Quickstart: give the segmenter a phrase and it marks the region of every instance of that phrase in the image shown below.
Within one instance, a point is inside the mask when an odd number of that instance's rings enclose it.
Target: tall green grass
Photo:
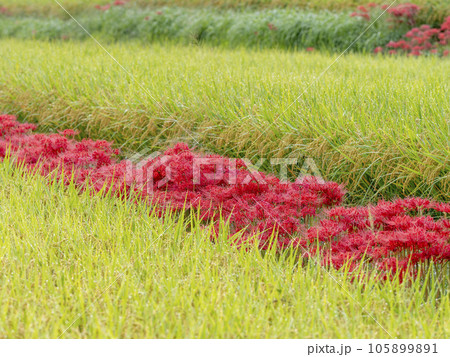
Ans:
[[[448,60],[433,58],[380,57],[357,55],[342,56],[330,69],[326,70],[336,57],[322,53],[294,53],[275,50],[253,51],[202,47],[158,46],[145,47],[135,44],[107,46],[110,52],[125,69],[120,68],[104,51],[92,43],[57,43],[5,40],[0,42],[4,55],[0,57],[0,110],[18,115],[23,120],[39,123],[41,130],[79,128],[83,136],[113,140],[120,147],[132,150],[147,148],[163,149],[177,141],[185,141],[199,149],[234,157],[248,157],[255,163],[258,158],[295,157],[301,158],[291,174],[298,173],[305,157],[313,157],[324,178],[346,184],[350,195],[349,202],[359,203],[377,199],[411,195],[430,196],[443,201],[450,201],[450,102],[448,78],[450,69]],[[267,161],[261,168],[272,171]]]
[[[0,211],[4,219],[0,220],[0,268],[0,338],[9,338],[244,338],[444,338],[448,336],[450,316],[449,296],[442,290],[442,286],[430,276],[426,285],[420,279],[407,285],[396,282],[378,283],[370,279],[363,284],[351,283],[343,272],[325,271],[313,263],[299,264],[292,251],[280,256],[271,251],[264,254],[257,249],[239,250],[232,247],[223,233],[214,245],[209,241],[207,228],[201,228],[194,216],[156,218],[149,207],[143,204],[137,205],[106,196],[93,195],[89,192],[80,193],[71,185],[66,187],[38,176],[27,174],[7,159],[0,163]]]
[[[238,1],[233,0],[131,0],[128,6],[151,7],[170,6],[219,8],[224,9],[242,9],[281,8],[298,8],[314,10],[346,10],[353,9],[360,5],[365,5],[369,1],[355,0],[243,0]],[[9,12],[13,14],[28,14],[46,16],[65,16],[60,7],[54,0],[2,0],[1,5],[9,9]],[[444,0],[398,0],[396,3],[412,2],[421,6],[422,10],[418,18],[422,22],[431,24],[441,22],[443,18],[449,14],[450,8],[448,1]],[[87,0],[58,0],[71,14],[76,14],[93,11],[96,4],[102,5],[114,2],[111,0],[99,0],[95,1]],[[370,2],[381,4],[389,4],[394,1],[375,0]]]
[[[73,19],[22,17],[2,17],[0,21],[0,37],[15,37],[23,39],[58,40],[65,39],[89,39],[88,31],[103,42],[139,40],[145,43],[171,41],[185,44],[194,43],[204,43],[229,47],[273,47],[293,49],[311,47],[337,51],[342,51],[349,47],[359,35],[359,40],[351,46],[350,51],[363,51],[372,52],[375,47],[385,45],[391,40],[399,40],[409,29],[407,25],[390,28],[392,24],[386,20],[387,14],[367,30],[369,23],[361,18],[350,17],[348,12],[336,14],[326,11],[317,12],[279,9],[255,11],[245,11],[205,9],[161,8],[157,11],[149,9],[115,7],[105,12],[99,11],[78,16],[77,19],[87,31],[85,32]]]

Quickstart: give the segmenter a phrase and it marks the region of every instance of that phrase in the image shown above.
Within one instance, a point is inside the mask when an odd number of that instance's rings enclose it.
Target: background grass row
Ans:
[[[138,205],[85,192],[80,194],[75,187],[62,185],[25,173],[7,160],[0,163],[0,213],[5,219],[0,220],[0,320],[0,338],[167,338],[444,338],[448,336],[450,316],[448,293],[441,295],[443,286],[429,278],[427,285],[420,280],[408,285],[396,282],[376,283],[372,278],[364,284],[351,283],[343,272],[332,271],[328,273],[312,262],[302,266],[291,251],[281,256],[271,252],[262,253],[259,249],[236,249],[231,247],[224,231],[214,245],[209,240],[207,230],[201,228],[194,217],[174,217],[156,218],[149,207],[143,204]]]
[[[384,0],[374,0],[370,1],[354,0],[245,0],[238,1],[234,0],[131,0],[127,6],[152,7],[168,6],[197,7],[213,7],[223,9],[243,9],[282,8],[295,8],[315,10],[322,10],[324,9],[333,11],[353,9],[360,5],[364,5],[370,2],[381,4],[390,4],[394,1]],[[61,10],[60,6],[53,0],[1,0],[0,6],[4,6],[13,14],[30,14],[44,16],[66,16]],[[419,5],[422,9],[419,18],[419,22],[433,24],[442,22],[443,18],[450,13],[450,4],[445,0],[397,0],[396,4],[411,2]],[[96,5],[102,5],[114,2],[111,0],[61,0],[59,1],[71,14],[78,14],[84,12],[94,11]]]
[[[0,110],[18,115],[21,120],[40,123],[40,130],[79,129],[84,137],[112,140],[126,150],[139,150],[145,148],[164,149],[176,141],[185,141],[198,149],[234,157],[246,157],[255,162],[260,158],[287,157],[299,158],[299,164],[292,168],[292,177],[298,173],[305,157],[312,157],[326,179],[346,184],[349,191],[349,203],[363,203],[377,199],[411,195],[432,197],[444,201],[450,201],[450,107],[449,84],[450,68],[448,60],[435,58],[382,57],[358,55],[343,56],[327,70],[337,57],[321,53],[303,53],[274,50],[253,51],[193,46],[144,46],[133,44],[108,46],[108,50],[124,68],[119,67],[102,49],[89,43],[56,43],[10,40],[2,40],[0,46],[7,55],[0,58]],[[277,172],[266,163],[261,169]]]
[[[229,47],[272,47],[294,49],[311,47],[326,49],[330,51],[344,51],[360,36],[359,40],[351,46],[351,51],[364,51],[371,52],[376,46],[384,46],[391,40],[398,40],[407,32],[408,26],[404,25],[391,28],[392,23],[385,21],[388,15],[384,16],[366,31],[370,23],[360,18],[350,17],[348,12],[334,13],[327,11],[315,12],[300,10],[285,10],[281,9],[248,11],[172,8],[147,9],[115,7],[105,12],[98,12],[79,15],[77,19],[87,31],[103,42],[138,40],[144,43],[173,41],[184,44],[191,43],[204,43]],[[2,16],[0,20],[0,37],[15,37],[23,39],[58,40],[85,39],[90,36],[72,19]]]

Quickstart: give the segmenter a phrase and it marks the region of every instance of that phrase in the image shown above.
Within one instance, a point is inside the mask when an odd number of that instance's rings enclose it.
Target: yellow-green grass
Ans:
[[[450,68],[448,59],[429,58],[385,57],[353,54],[340,57],[323,53],[304,53],[273,50],[255,51],[190,46],[162,45],[143,46],[131,43],[106,46],[123,68],[93,42],[75,43],[56,43],[10,40],[1,40],[0,45],[4,54],[0,59],[0,111],[19,115],[20,119],[39,123],[41,130],[79,128],[85,137],[114,140],[117,145],[130,150],[165,148],[175,141],[186,141],[199,149],[234,157],[248,157],[255,163],[259,157],[313,157],[324,178],[346,184],[352,203],[406,195],[430,196],[443,201],[450,201],[450,121],[449,84]],[[292,172],[297,172],[304,163],[301,158]],[[264,170],[272,170],[267,164]]]
[[[231,246],[223,232],[215,244],[209,241],[207,228],[201,228],[192,216],[156,218],[148,206],[119,200],[111,197],[80,193],[71,185],[66,187],[38,176],[26,174],[8,159],[0,164],[0,210],[3,218],[0,222],[0,265],[2,272],[0,279],[0,338],[170,338],[239,338],[447,338],[450,327],[450,302],[444,286],[430,278],[427,285],[418,280],[408,284],[401,284],[397,281],[382,283],[370,279],[364,283],[350,282],[343,272],[325,271],[311,261],[304,265],[298,263],[292,251],[280,256],[271,251],[264,254],[257,249],[239,250]]]
[[[367,4],[369,2],[358,0],[248,0],[239,1],[234,0],[131,0],[128,6],[132,5],[156,7],[161,6],[207,7],[210,6],[222,8],[275,8],[279,7],[302,8],[317,10],[327,9],[330,10],[345,10],[354,9],[358,6]],[[0,5],[8,8],[11,13],[19,13],[38,14],[46,16],[51,15],[64,15],[60,7],[55,0],[1,0]],[[422,10],[420,14],[421,20],[431,22],[440,20],[450,12],[450,6],[447,0],[397,0],[394,5],[402,3],[413,3],[421,6]],[[94,9],[94,5],[112,4],[113,0],[58,0],[68,11],[74,14]],[[375,0],[370,2],[381,4],[391,4],[394,0]]]

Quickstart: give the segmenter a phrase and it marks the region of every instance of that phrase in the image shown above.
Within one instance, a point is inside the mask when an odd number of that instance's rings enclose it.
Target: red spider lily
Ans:
[[[440,53],[439,49],[448,44],[450,40],[450,30],[447,29],[450,23],[450,17],[448,17],[441,26],[440,28],[432,28],[428,25],[423,25],[419,28],[417,27],[411,29],[404,35],[404,39],[397,41],[390,41],[386,46],[386,48],[391,48],[407,54],[411,56],[418,56],[425,53],[438,54]],[[449,50],[444,49],[441,56],[446,56],[445,53]]]
[[[450,220],[443,218],[435,218],[423,215],[427,211],[434,211],[444,213],[448,211],[450,205],[417,198],[410,198],[389,202],[381,201],[375,206],[370,207],[348,208],[337,207],[328,211],[328,218],[319,222],[318,226],[310,228],[308,232],[308,238],[312,241],[321,243],[322,251],[328,264],[339,267],[351,260],[355,269],[362,258],[379,269],[399,271],[404,274],[408,264],[412,265],[427,261],[444,262],[450,260]]]
[[[244,232],[244,238],[259,234],[260,247],[265,248],[274,230],[278,232],[279,238],[278,243],[280,247],[290,243],[292,236],[306,230],[304,222],[309,217],[317,216],[323,209],[342,203],[344,192],[340,185],[333,182],[322,183],[312,177],[293,183],[282,182],[274,176],[258,173],[261,182],[254,179],[243,162],[221,157],[216,155],[203,155],[192,152],[186,144],[180,143],[165,152],[163,156],[142,162],[144,169],[140,172],[136,169],[128,170],[128,161],[117,161],[114,156],[118,154],[108,142],[87,140],[77,141],[72,138],[79,133],[72,130],[65,130],[57,134],[37,134],[27,133],[36,129],[34,125],[18,123],[14,116],[0,116],[0,154],[4,157],[8,146],[18,160],[29,168],[33,168],[40,164],[41,173],[46,175],[56,170],[61,179],[66,180],[72,175],[76,184],[82,187],[88,177],[94,189],[99,191],[106,186],[119,196],[125,192],[134,192],[151,203],[156,205],[161,215],[168,209],[176,211],[186,208],[198,211],[203,220],[218,223],[220,216],[233,222],[231,233]],[[196,181],[194,169],[195,162],[200,159],[212,160],[219,159],[222,163],[220,175],[215,175],[217,168],[214,164],[208,163],[202,166],[201,172]],[[149,181],[154,182],[164,182],[163,186],[153,187],[150,193],[147,185]],[[148,171],[147,167],[156,167],[156,170]],[[164,181],[168,176],[170,171],[170,180]]]
[[[407,268],[426,262],[444,263],[450,260],[450,204],[419,198],[400,199],[392,202],[382,201],[373,206],[348,208],[340,207],[344,196],[344,189],[335,182],[321,182],[313,177],[304,178],[301,182],[282,182],[277,177],[259,172],[255,173],[249,172],[244,161],[193,152],[186,144],[180,143],[165,151],[163,155],[143,160],[138,168],[132,166],[128,160],[117,160],[118,150],[113,149],[110,142],[85,139],[78,141],[72,138],[79,133],[70,129],[54,134],[35,134],[36,125],[19,123],[13,115],[0,115],[0,158],[4,158],[8,152],[16,158],[16,162],[31,170],[36,169],[42,175],[56,177],[68,184],[72,180],[79,188],[84,189],[88,183],[94,191],[101,191],[105,188],[120,198],[131,197],[143,200],[154,206],[161,216],[168,210],[176,212],[186,209],[199,213],[200,219],[213,224],[212,240],[216,238],[221,217],[230,222],[230,234],[242,233],[234,244],[240,245],[256,239],[262,249],[268,248],[275,232],[276,238],[275,244],[280,249],[292,246],[306,251],[305,257],[320,254],[323,258],[322,264],[338,268],[348,263],[353,270],[363,260],[380,271],[405,273]],[[197,174],[193,168],[198,160],[203,160],[202,170]],[[147,190],[149,182],[163,183]],[[310,217],[315,217],[317,222],[311,226],[308,222]],[[220,168],[213,164],[213,160],[220,161]]]
[[[441,26],[441,31],[443,31],[450,30],[450,16],[448,17],[447,17],[443,24]]]
[[[107,4],[102,6],[100,5],[95,5],[95,8],[102,11],[105,11],[111,8],[111,4]]]
[[[370,20],[370,15],[368,13],[364,12],[358,13],[359,12],[354,12],[349,15],[352,17],[361,17],[367,20]]]
[[[394,41],[390,41],[386,46],[386,48],[396,49],[388,51],[389,54],[404,53],[413,56],[418,56],[426,53],[439,54],[440,50],[436,50],[438,46],[446,46],[450,40],[450,18],[449,16],[439,28],[433,28],[429,25],[421,25],[420,28],[414,28],[408,31],[405,35],[406,40]],[[351,17],[361,17],[369,21],[372,13],[379,7],[387,12],[391,17],[385,20],[393,23],[388,27],[393,29],[396,25],[407,24],[413,26],[416,20],[416,17],[420,10],[420,6],[409,3],[405,3],[392,7],[388,5],[378,5],[374,3],[370,3],[365,6],[358,6],[357,11],[350,14]],[[375,54],[383,52],[378,46],[374,51]],[[419,49],[414,47],[418,46],[423,46]]]
[[[407,3],[391,7],[388,5],[382,5],[379,7],[383,10],[387,10],[387,13],[391,15],[391,18],[388,18],[387,21],[391,21],[398,24],[407,23],[411,25],[415,24],[415,18],[420,9],[418,5]],[[366,19],[366,20],[370,20],[370,13],[380,6],[375,3],[370,3],[366,6],[358,6],[357,9],[360,12],[354,12],[349,16],[356,17],[362,17]]]
[[[384,52],[383,51],[383,48],[379,46],[375,48],[374,51],[375,54],[380,53]]]
[[[362,5],[360,6],[358,6],[357,9],[358,10],[362,12],[366,13],[369,11]]]
[[[62,131],[59,131],[59,134],[65,137],[73,137],[79,134],[79,131],[70,129],[66,129]]]
[[[420,7],[414,4],[408,3],[403,3],[405,4],[400,4],[394,7],[390,8],[386,11],[398,19],[404,18],[411,26],[415,23],[415,17],[419,11]]]

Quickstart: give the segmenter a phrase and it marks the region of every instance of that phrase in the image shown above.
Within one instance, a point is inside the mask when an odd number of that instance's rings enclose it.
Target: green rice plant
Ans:
[[[164,149],[176,141],[184,141],[198,149],[233,157],[245,157],[256,163],[259,158],[295,157],[300,160],[290,173],[296,177],[307,156],[313,159],[325,179],[346,184],[350,195],[348,202],[363,203],[383,197],[429,196],[442,201],[450,201],[449,84],[442,79],[449,76],[448,60],[435,58],[412,58],[354,55],[342,56],[327,70],[336,57],[325,53],[290,52],[275,50],[249,51],[245,49],[229,50],[202,46],[154,45],[149,47],[131,43],[108,46],[108,51],[122,65],[123,69],[100,48],[90,43],[56,43],[10,40],[2,40],[0,46],[7,55],[0,58],[0,111],[18,115],[23,120],[39,123],[41,130],[51,131],[70,128],[80,129],[82,136],[111,140],[125,150]],[[266,160],[261,169],[277,172]]]
[[[3,218],[0,222],[0,265],[2,272],[0,279],[0,337],[7,338],[337,338],[446,338],[449,330],[450,312],[449,295],[431,273],[425,274],[424,279],[401,284],[396,279],[382,283],[372,278],[359,282],[351,282],[345,271],[327,271],[310,261],[302,264],[293,250],[280,255],[271,250],[264,253],[251,247],[239,250],[231,246],[224,223],[219,239],[213,244],[209,239],[208,227],[200,227],[195,213],[157,218],[150,207],[111,197],[106,193],[95,195],[88,191],[80,193],[73,185],[64,186],[58,182],[25,172],[7,157],[0,165],[0,210]]]

